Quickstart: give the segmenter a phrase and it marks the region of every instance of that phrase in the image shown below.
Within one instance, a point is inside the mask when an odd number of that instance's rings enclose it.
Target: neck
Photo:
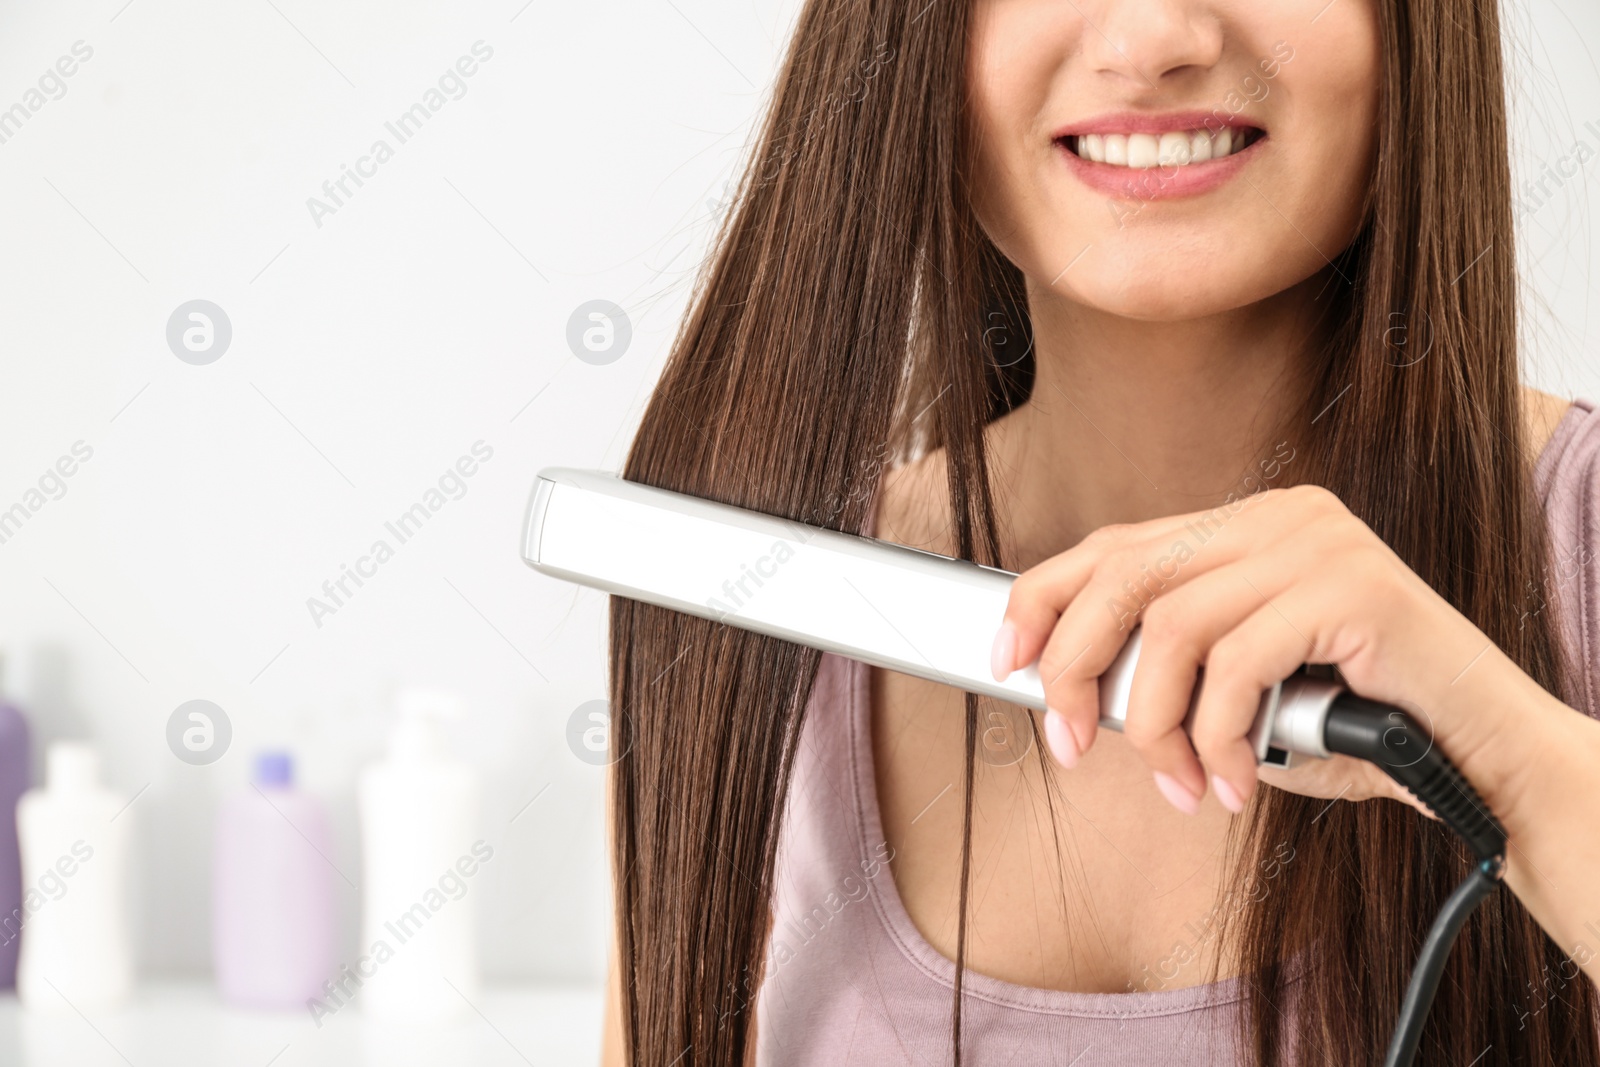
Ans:
[[[1176,322],[1137,321],[1100,312],[1029,285],[1037,375],[1030,399],[989,428],[1003,533],[1011,563],[1023,569],[1064,550],[1097,527],[1195,511],[1255,489],[1302,397],[1315,332],[1313,298],[1322,281],[1317,277],[1254,305],[1203,318]],[[1288,484],[1282,474],[1269,485]]]

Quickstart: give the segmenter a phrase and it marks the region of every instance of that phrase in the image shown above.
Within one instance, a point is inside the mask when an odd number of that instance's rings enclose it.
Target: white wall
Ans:
[[[0,108],[8,107],[80,39],[94,53],[0,150],[0,195],[7,207],[0,291],[0,510],[11,506],[80,439],[94,455],[0,550],[0,633],[11,691],[29,707],[41,739],[92,737],[141,829],[143,958],[148,973],[203,973],[208,966],[208,834],[218,795],[241,787],[253,749],[286,744],[337,817],[340,871],[360,881],[352,780],[382,745],[397,684],[450,685],[470,702],[452,741],[487,777],[485,835],[499,847],[477,885],[486,966],[493,977],[593,982],[602,974],[606,901],[601,832],[601,773],[568,752],[566,720],[579,703],[603,696],[604,598],[546,580],[520,564],[516,542],[526,491],[542,465],[618,467],[797,8],[793,0],[630,0],[607,3],[347,3],[97,0],[90,4],[8,3],[0,37]],[[1555,391],[1600,397],[1590,261],[1596,158],[1524,220],[1531,293],[1549,308],[1532,329],[1535,381]],[[1518,19],[1519,154],[1530,175],[1581,138],[1600,154],[1600,14],[1575,0],[1540,0]],[[316,625],[305,603],[376,539],[480,439],[494,455],[342,608]],[[319,226],[306,205],[385,130],[480,39],[494,52],[419,132]],[[194,697],[219,703],[236,731],[228,754],[210,767],[180,763],[164,738],[171,711]],[[599,297],[626,307],[635,335],[624,357],[603,367],[575,359],[564,338],[574,308]],[[173,309],[197,297],[219,304],[233,324],[230,349],[210,366],[181,363],[164,336]],[[347,950],[355,946],[355,893],[341,881]]]
[[[1600,176],[1600,8],[1580,0],[1535,0],[1501,5],[1504,21],[1512,118],[1513,167],[1520,198],[1517,205],[1519,259],[1524,282],[1522,320],[1529,381],[1560,396],[1600,398],[1600,276],[1593,261],[1600,224],[1595,202]]]

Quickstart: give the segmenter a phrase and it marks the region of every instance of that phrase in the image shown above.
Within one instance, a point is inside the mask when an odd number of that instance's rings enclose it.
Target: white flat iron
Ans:
[[[1038,710],[1045,709],[1044,689],[1036,664],[1020,668],[1001,682],[992,678],[989,650],[1004,613],[1014,573],[874,539],[844,533],[640,484],[598,471],[553,467],[541,470],[531,496],[522,538],[523,559],[542,573],[614,594],[692,614]],[[1302,756],[1327,758],[1322,719],[1342,687],[1333,681],[1296,674],[1265,691],[1251,737],[1260,764],[1290,767]],[[1100,678],[1101,725],[1120,732],[1141,640],[1136,627],[1119,656]]]

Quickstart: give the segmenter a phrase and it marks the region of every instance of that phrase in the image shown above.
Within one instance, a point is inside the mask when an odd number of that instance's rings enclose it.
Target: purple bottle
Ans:
[[[257,754],[251,788],[227,800],[218,815],[214,850],[213,955],[216,978],[224,1000],[234,1005],[260,1008],[303,1009],[308,999],[322,995],[322,986],[334,970],[335,928],[333,844],[326,811],[317,799],[293,787],[293,761],[286,752],[269,751]]]
[[[0,988],[14,988],[23,916],[19,845],[15,813],[18,799],[28,787],[30,779],[30,743],[27,722],[20,710],[6,700],[0,688]]]

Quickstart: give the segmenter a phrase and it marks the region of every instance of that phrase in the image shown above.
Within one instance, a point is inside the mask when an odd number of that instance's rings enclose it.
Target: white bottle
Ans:
[[[392,735],[386,759],[362,771],[357,791],[363,846],[363,934],[359,958],[335,977],[331,993],[363,1003],[363,1010],[384,1021],[428,1024],[450,1022],[469,1017],[479,994],[475,912],[481,881],[477,870],[493,853],[480,834],[481,793],[476,772],[447,754],[440,722],[460,714],[460,701],[450,693],[403,689],[398,698],[399,722]]]
[[[115,1007],[127,998],[132,986],[132,953],[127,907],[127,867],[132,816],[125,799],[101,785],[99,757],[87,744],[64,742],[51,744],[46,753],[46,787],[29,790],[18,802],[17,815],[24,897],[24,914],[17,984],[19,999],[30,1008],[74,1012]]]

